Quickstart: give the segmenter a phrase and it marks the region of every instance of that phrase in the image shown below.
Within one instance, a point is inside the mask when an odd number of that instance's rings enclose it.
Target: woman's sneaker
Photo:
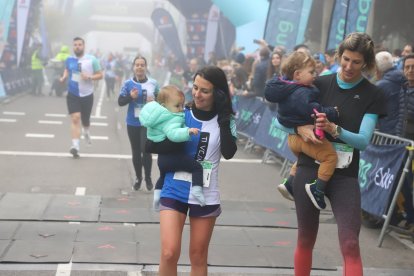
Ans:
[[[294,201],[293,193],[293,189],[292,188],[291,183],[289,183],[287,178],[285,178],[282,183],[277,186],[278,191],[282,194],[283,197],[289,200]]]
[[[314,205],[318,210],[322,210],[326,208],[326,204],[324,198],[325,194],[317,188],[316,183],[316,181],[310,184],[305,184],[305,189],[309,197]]]

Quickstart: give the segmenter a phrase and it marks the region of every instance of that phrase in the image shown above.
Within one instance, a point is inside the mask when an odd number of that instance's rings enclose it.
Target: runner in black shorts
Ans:
[[[74,158],[79,158],[81,128],[81,122],[83,127],[84,137],[90,145],[90,132],[89,134],[90,118],[93,102],[94,81],[102,79],[103,75],[101,70],[99,61],[93,56],[84,54],[84,39],[77,37],[73,41],[73,50],[76,56],[72,56],[66,59],[65,66],[65,71],[59,81],[63,83],[68,78],[68,89],[67,102],[68,112],[71,118],[71,126],[72,144],[70,151]]]

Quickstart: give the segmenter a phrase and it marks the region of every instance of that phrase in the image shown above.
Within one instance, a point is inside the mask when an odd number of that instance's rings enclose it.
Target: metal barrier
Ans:
[[[383,215],[384,221],[378,242],[378,247],[381,247],[385,234],[390,232],[392,229],[390,226],[390,221],[396,205],[398,196],[400,192],[407,174],[412,168],[412,162],[414,145],[414,141],[396,136],[383,133],[376,131],[372,138],[371,143],[375,145],[384,145],[403,144],[407,146],[408,154],[400,177],[393,196],[389,207],[387,212]]]

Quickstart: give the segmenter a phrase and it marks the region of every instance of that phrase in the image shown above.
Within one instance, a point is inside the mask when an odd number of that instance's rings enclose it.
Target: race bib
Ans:
[[[348,168],[352,161],[353,157],[353,152],[354,148],[346,144],[332,142],[332,144],[337,154],[338,160],[336,166],[336,168],[341,168],[339,169]],[[316,160],[315,159],[315,163],[320,164],[320,162]]]
[[[338,143],[332,143],[334,147],[338,157],[338,161],[336,167],[337,168],[348,168],[351,163],[353,158],[353,154],[354,148],[346,144]]]
[[[76,72],[73,72],[72,75],[71,80],[75,82],[78,82],[79,84],[81,77],[80,79],[80,74]]]
[[[138,118],[141,110],[141,106],[135,106],[134,111],[134,117],[137,118]]]
[[[199,161],[203,168],[203,187],[209,187],[211,178],[212,167],[212,162],[206,161]],[[178,180],[184,181],[192,183],[192,174],[187,172],[181,171],[177,171],[179,172],[175,172],[174,175],[173,179]]]

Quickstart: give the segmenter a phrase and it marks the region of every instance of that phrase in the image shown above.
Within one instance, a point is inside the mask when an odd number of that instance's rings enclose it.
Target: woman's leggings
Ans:
[[[333,213],[336,219],[338,230],[340,248],[343,258],[343,267],[345,276],[362,276],[363,272],[359,244],[359,235],[361,224],[361,205],[359,184],[357,178],[355,178],[334,174],[328,184],[325,192],[330,201]],[[317,177],[317,169],[303,166],[298,166],[296,174],[293,183],[293,192],[295,201],[298,224],[298,238],[294,258],[294,268],[296,276],[309,276],[312,265],[312,253],[318,232],[320,212],[314,207],[305,190],[305,184],[314,181]]]
[[[127,125],[127,129],[128,135],[130,141],[132,152],[132,159],[136,176],[138,179],[142,179],[142,167],[144,167],[145,179],[151,178],[152,158],[150,153],[145,152],[146,132],[146,127],[139,127]]]

